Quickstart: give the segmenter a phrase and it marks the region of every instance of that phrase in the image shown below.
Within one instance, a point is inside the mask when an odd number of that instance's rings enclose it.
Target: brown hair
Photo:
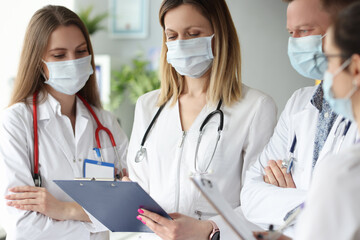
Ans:
[[[163,29],[163,37],[161,57],[160,61],[161,83],[161,91],[158,103],[160,106],[173,98],[172,104],[174,104],[184,89],[184,79],[167,61],[167,51],[164,18],[168,11],[183,4],[191,4],[197,8],[210,22],[214,31],[214,37],[213,41],[214,51],[214,56],[209,85],[207,91],[207,98],[209,102],[214,103],[222,99],[225,105],[230,105],[241,98],[241,57],[239,39],[227,5],[225,0],[164,0],[161,5],[159,16],[160,23]]]
[[[49,38],[53,31],[60,26],[76,25],[82,32],[86,41],[89,53],[92,55],[92,66],[95,72],[94,55],[89,35],[85,26],[78,16],[70,10],[62,6],[56,6],[48,5],[38,10],[31,19],[25,35],[24,42],[17,74],[15,81],[9,106],[19,102],[23,102],[28,103],[28,98],[33,95],[33,93],[37,91],[45,93],[43,99],[37,100],[42,102],[47,94],[44,85],[45,80],[41,73],[43,64],[42,59],[43,55],[46,50]],[[101,108],[101,104],[99,96],[95,74],[92,74],[86,84],[79,92],[90,104]]]
[[[346,8],[339,14],[335,21],[334,26],[334,42],[336,46],[340,48],[341,51],[344,56],[343,61],[350,57],[354,54],[360,54],[360,1],[357,1]]]
[[[324,9],[331,14],[333,18],[337,18],[336,17],[340,11],[349,5],[360,0],[321,0],[322,4]]]

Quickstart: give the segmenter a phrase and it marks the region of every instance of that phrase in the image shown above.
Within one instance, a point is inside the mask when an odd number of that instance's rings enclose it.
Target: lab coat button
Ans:
[[[328,118],[329,117],[329,113],[327,111],[324,115],[325,118]]]

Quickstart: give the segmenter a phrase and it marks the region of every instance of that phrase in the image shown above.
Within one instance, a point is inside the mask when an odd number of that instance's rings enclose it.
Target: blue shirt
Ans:
[[[337,113],[333,112],[329,104],[323,96],[322,82],[321,82],[315,92],[311,100],[312,105],[318,109],[319,113],[316,131],[315,137],[313,157],[313,162],[312,166],[315,166],[319,156],[319,154],[322,149],[331,129],[337,117]]]

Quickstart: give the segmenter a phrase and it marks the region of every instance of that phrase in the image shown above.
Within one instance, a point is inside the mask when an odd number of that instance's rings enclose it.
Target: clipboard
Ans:
[[[191,176],[191,179],[196,186],[202,193],[207,200],[222,217],[240,239],[247,240],[257,240],[253,235],[252,230],[248,227],[250,223],[244,217],[240,217],[232,208],[222,195],[215,184],[210,180],[204,178],[199,175]]]
[[[138,183],[134,182],[109,181],[67,180],[54,180],[55,183],[75,201],[91,214],[112,232],[152,232],[149,228],[138,220],[136,218],[138,215],[137,209],[143,208],[156,213],[171,220],[169,215],[142,189]]]

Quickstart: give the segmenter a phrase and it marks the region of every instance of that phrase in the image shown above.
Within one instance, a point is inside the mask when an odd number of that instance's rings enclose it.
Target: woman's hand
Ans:
[[[208,240],[209,236],[212,231],[212,224],[208,221],[203,221],[199,220],[177,213],[168,214],[174,220],[170,220],[159,215],[155,213],[148,211],[144,209],[140,209],[137,211],[141,214],[137,218],[138,220],[147,225],[150,229],[164,240]]]
[[[6,205],[22,210],[38,212],[51,218],[57,220],[77,220],[81,221],[90,222],[90,219],[81,206],[74,202],[63,202],[58,200],[45,189],[45,188],[29,186],[22,186],[18,187],[14,187],[9,189],[9,191],[15,194],[6,195],[4,199],[10,200]]]

